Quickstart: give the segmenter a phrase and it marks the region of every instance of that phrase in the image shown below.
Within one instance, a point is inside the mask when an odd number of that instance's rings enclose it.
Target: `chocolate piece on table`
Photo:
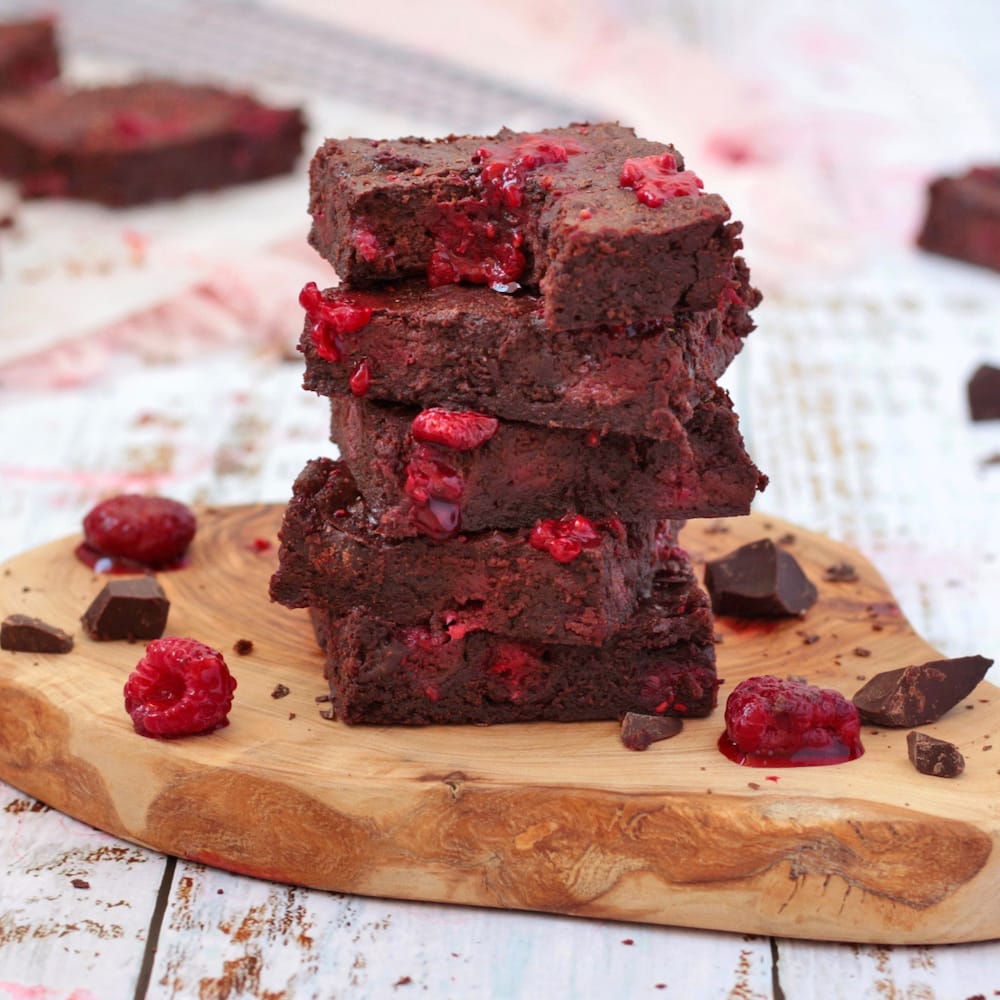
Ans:
[[[0,626],[0,648],[12,651],[47,653],[69,653],[73,647],[73,638],[63,630],[40,619],[21,614],[11,614],[5,618]]]
[[[929,185],[927,214],[916,244],[925,250],[1000,271],[1000,166],[981,166],[972,168],[959,177],[939,177]]]
[[[993,660],[977,655],[929,662],[878,673],[854,694],[853,700],[865,722],[888,727],[910,727],[934,722],[969,694],[984,677]]]
[[[170,603],[155,577],[145,576],[111,581],[107,583],[88,608],[81,620],[88,635],[93,639],[101,641],[116,640],[154,639],[162,636],[165,629]]]
[[[623,718],[621,728],[621,740],[626,747],[632,750],[643,751],[655,742],[671,738],[681,731],[683,724],[680,718],[672,716],[659,716],[628,712]]]
[[[0,100],[0,173],[17,181],[23,197],[56,197],[85,199],[113,206],[133,205],[287,173],[293,168],[300,154],[304,121],[298,108],[270,108],[244,93],[165,80],[144,80],[85,89],[56,84]]]
[[[965,760],[958,748],[951,742],[939,739],[918,731],[912,731],[907,734],[907,748],[910,761],[920,773],[947,778],[958,777],[965,769]]]
[[[970,379],[967,387],[970,418],[974,421],[1000,420],[1000,368],[991,365],[983,364],[975,372]]]
[[[706,564],[705,585],[711,597],[713,610],[716,614],[743,617],[780,617],[801,615],[816,601],[817,590],[791,554],[775,545],[771,539],[760,539]]]

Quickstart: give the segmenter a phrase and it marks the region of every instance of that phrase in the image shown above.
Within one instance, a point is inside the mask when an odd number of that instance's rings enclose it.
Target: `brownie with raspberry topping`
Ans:
[[[16,180],[24,197],[61,197],[91,200],[111,206],[125,206],[181,196],[193,191],[209,190],[290,172],[300,155],[304,122],[300,109],[269,107],[247,94],[209,86],[184,84],[165,80],[142,81],[82,89],[56,84],[0,100],[0,175]]]
[[[1000,271],[1000,166],[978,166],[970,169],[960,176],[936,178],[929,186],[926,214],[916,243],[924,250]]]
[[[0,22],[0,93],[18,92],[40,85],[58,77],[60,72],[60,61],[54,22],[51,18],[31,18]]]
[[[402,277],[423,276],[433,287],[464,281],[505,291],[523,286],[540,292],[545,326],[560,330],[661,319],[675,312],[714,308],[736,290],[734,260],[741,247],[741,223],[730,222],[730,208],[718,194],[705,193],[676,148],[636,137],[634,130],[612,123],[574,125],[538,133],[503,131],[484,137],[326,140],[314,156],[310,170],[311,245],[353,286]]]
[[[632,325],[557,332],[545,328],[540,299],[532,294],[500,295],[460,284],[428,289],[420,282],[394,283],[363,291],[303,289],[302,301],[307,313],[300,346],[305,359],[304,387],[326,397],[355,392],[366,398],[427,406],[477,409],[510,420],[661,439],[678,438],[697,404],[713,392],[716,381],[737,354],[754,325],[748,312],[760,299],[741,266],[738,302],[672,319]]]
[[[325,609],[310,609],[319,644],[324,650],[334,712],[343,722],[406,725],[619,719],[629,712],[692,717],[708,716],[716,702],[717,681],[711,616],[705,596],[691,576],[689,564],[685,562],[656,578],[651,591],[617,632],[601,645],[585,646],[558,641],[539,642],[480,629],[472,616],[458,612],[413,625],[398,625],[357,607],[341,617]]]
[[[442,419],[466,415],[458,411],[424,410],[344,395],[331,398],[331,437],[354,476],[368,509],[377,515],[379,531],[387,537],[404,537],[422,533],[422,513],[432,500],[454,504],[462,531],[527,527],[555,512],[573,511],[593,519],[616,517],[625,522],[744,515],[766,480],[748,457],[728,393],[720,389],[697,407],[678,440],[666,441],[565,429],[551,429],[527,423],[499,420],[488,437],[469,448],[462,440],[430,439],[421,429],[420,414],[439,413]]]
[[[399,624],[417,624],[435,614],[464,610],[479,628],[536,640],[599,644],[615,632],[635,609],[638,600],[649,593],[654,575],[680,557],[675,538],[681,524],[651,520],[625,526],[615,518],[596,523],[577,515],[542,521],[530,529],[454,534],[446,512],[431,506],[427,512],[428,522],[440,517],[440,538],[425,536],[392,541],[379,533],[345,463],[325,459],[311,460],[297,478],[280,530],[279,566],[270,583],[271,598],[291,608],[318,607],[340,616],[359,606]]]

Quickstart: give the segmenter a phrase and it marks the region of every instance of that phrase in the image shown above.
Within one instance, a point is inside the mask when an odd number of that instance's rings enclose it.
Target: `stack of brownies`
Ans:
[[[335,268],[342,282],[335,290],[303,289],[305,386],[330,400],[332,434],[342,460],[313,459],[297,478],[284,519],[272,598],[290,607],[308,608],[326,661],[335,715],[346,722],[425,724],[621,718],[626,712],[697,716],[711,712],[717,689],[711,612],[676,537],[685,519],[744,514],[765,480],[746,454],[730,399],[716,383],[753,327],[749,312],[759,299],[738,256],[740,228],[719,196],[705,193],[674,148],[640,139],[618,124],[600,124],[473,138],[326,141],[311,167],[311,243]]]

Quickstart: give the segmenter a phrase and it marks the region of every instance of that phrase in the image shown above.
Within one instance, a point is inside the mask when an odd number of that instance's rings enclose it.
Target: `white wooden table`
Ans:
[[[1000,161],[1000,102],[990,80],[945,58],[932,75],[909,65],[899,52],[867,60],[855,35],[799,18],[813,33],[769,68],[769,81],[797,81],[758,108],[761,160],[742,165],[716,160],[703,168],[747,223],[747,255],[767,296],[755,333],[728,377],[753,455],[773,480],[757,507],[853,544],[876,563],[919,632],[947,654],[1000,655],[1000,464],[1000,423],[971,425],[964,409],[964,381],[978,361],[1000,362],[1000,276],[920,256],[908,246],[924,176],[989,148]],[[799,941],[351,897],[273,884],[158,855],[86,827],[0,784],[0,1000],[101,1000],[132,996],[221,998],[504,997],[819,997],[966,998],[1000,996],[1000,943],[898,948]],[[99,497],[125,489],[157,490],[190,502],[283,501],[302,462],[326,449],[326,408],[299,389],[300,365],[286,358],[299,320],[294,294],[302,280],[322,280],[321,265],[304,253],[304,196],[300,177],[250,193],[117,217],[83,207],[32,206],[0,243],[0,560],[77,529],[82,515]],[[637,24],[625,18],[606,70],[568,94],[538,71],[557,102],[626,107],[633,84],[621,73]],[[405,131],[409,110],[318,103],[321,130]],[[289,222],[244,234],[245,260],[232,259],[216,237],[256,197]],[[677,117],[692,163],[714,134],[740,138],[725,110],[746,97],[735,89],[704,111],[712,127],[698,134],[692,118]],[[535,45],[554,54],[596,29],[597,7],[575,6],[563,33],[535,18]],[[622,13],[649,20],[642,36],[689,60],[656,12],[635,3]],[[733,44],[723,22],[689,12],[682,25],[688,38]],[[961,121],[943,115],[945,96],[920,83],[927,75],[970,98]],[[645,133],[673,139],[652,108],[635,98]],[[912,21],[936,31],[933,11],[909,4]],[[887,2],[868,14],[876,26],[899,9]],[[746,32],[747,50],[767,34],[759,24]],[[106,6],[97,1],[91,17],[98,27]],[[499,41],[487,69],[500,69]],[[387,18],[388,39],[403,29]]]

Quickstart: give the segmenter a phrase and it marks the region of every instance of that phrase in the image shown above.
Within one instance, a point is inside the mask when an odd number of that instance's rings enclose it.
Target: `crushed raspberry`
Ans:
[[[619,183],[621,187],[632,188],[640,202],[650,207],[659,207],[668,199],[683,196],[701,195],[703,183],[692,171],[678,171],[675,158],[669,152],[658,155],[626,159],[622,167]]]
[[[372,382],[372,375],[370,363],[367,357],[364,357],[356,364],[348,381],[348,385],[352,394],[357,397],[362,397],[367,394]]]
[[[305,311],[311,326],[311,336],[318,354],[327,361],[336,362],[343,360],[344,354],[343,335],[359,332],[371,319],[372,309],[368,306],[343,298],[332,302],[325,299],[315,282],[308,282],[299,294],[299,302]]]
[[[597,526],[586,517],[576,514],[566,514],[562,518],[542,520],[535,525],[529,537],[529,542],[534,548],[546,551],[560,563],[568,563],[576,559],[584,549],[600,547],[601,539]]]
[[[464,481],[457,471],[439,458],[432,447],[422,445],[415,448],[405,468],[404,491],[412,503],[411,516],[415,525],[425,534],[440,541],[457,533],[460,526],[460,503],[464,490]]]
[[[138,568],[171,569],[181,565],[196,531],[196,516],[186,505],[165,497],[122,494],[103,501],[90,510],[83,519],[84,542],[76,549],[77,556],[89,566],[102,572],[133,571]]]
[[[547,673],[537,651],[525,644],[513,642],[500,642],[497,647],[487,671],[487,677],[491,696],[496,699],[517,702],[524,701],[544,689],[547,679]]]
[[[462,281],[487,285],[507,292],[521,277],[527,265],[522,248],[525,221],[524,192],[528,174],[543,166],[565,164],[571,156],[584,152],[584,146],[571,139],[555,141],[543,135],[532,135],[515,144],[480,147],[472,157],[473,165],[480,165],[477,196],[438,205],[431,226],[435,242],[428,265],[428,282],[433,287]],[[551,187],[555,180],[547,175],[543,186]]]
[[[352,230],[351,239],[360,257],[368,263],[384,260],[390,260],[394,255],[392,251],[382,245],[371,226],[364,222],[359,221]]]
[[[494,436],[499,426],[496,418],[472,411],[455,411],[442,408],[431,408],[421,411],[414,419],[411,426],[411,435],[415,441],[438,444],[459,451],[472,450],[479,447]]]
[[[860,740],[860,718],[857,708],[836,690],[818,688],[799,681],[784,680],[773,676],[758,676],[742,682],[730,693],[725,710],[726,729],[719,742],[720,749],[735,762],[752,766],[804,766],[840,763],[861,757],[863,750]]]
[[[236,685],[220,652],[192,639],[172,637],[151,641],[124,686],[125,708],[132,720],[136,733],[149,737],[172,738],[207,732],[227,725]]]

